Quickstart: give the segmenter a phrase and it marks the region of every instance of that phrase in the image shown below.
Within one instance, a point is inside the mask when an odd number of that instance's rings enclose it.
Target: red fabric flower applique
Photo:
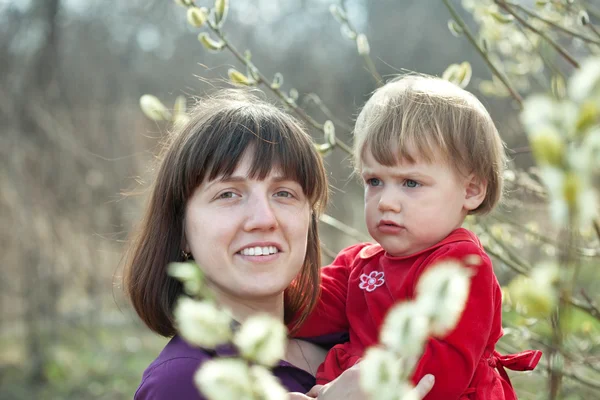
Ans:
[[[384,272],[373,271],[368,275],[363,273],[360,277],[361,283],[359,284],[359,288],[372,292],[374,290],[378,287],[384,284]]]

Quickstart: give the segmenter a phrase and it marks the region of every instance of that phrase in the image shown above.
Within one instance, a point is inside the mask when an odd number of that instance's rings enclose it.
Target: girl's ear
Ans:
[[[465,181],[465,197],[464,208],[469,211],[477,209],[483,202],[487,193],[487,181],[480,179],[473,174],[470,174]]]

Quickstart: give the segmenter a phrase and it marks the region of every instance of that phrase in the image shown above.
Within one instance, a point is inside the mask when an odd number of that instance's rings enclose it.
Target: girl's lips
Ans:
[[[376,228],[381,232],[385,234],[397,234],[404,230],[405,228],[391,221],[381,220]]]

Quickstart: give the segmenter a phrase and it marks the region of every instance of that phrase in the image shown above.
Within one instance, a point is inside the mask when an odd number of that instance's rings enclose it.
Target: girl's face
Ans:
[[[469,211],[477,208],[485,198],[486,186],[472,176],[464,177],[455,172],[453,168],[441,161],[427,162],[418,159],[413,163],[401,162],[393,166],[385,166],[377,162],[368,150],[364,156],[362,174],[365,184],[365,211],[367,228],[371,236],[392,256],[408,256],[432,246],[446,237],[455,229],[460,227]],[[435,160],[443,160],[440,153]]]
[[[202,183],[187,202],[184,225],[185,235],[185,250],[191,252],[195,260],[203,271],[216,294],[242,304],[252,301],[268,300],[280,296],[283,300],[283,292],[300,271],[305,260],[311,209],[301,187],[297,182],[284,179],[275,168],[263,181],[248,178],[251,160],[246,153],[232,175],[226,179],[219,178]]]

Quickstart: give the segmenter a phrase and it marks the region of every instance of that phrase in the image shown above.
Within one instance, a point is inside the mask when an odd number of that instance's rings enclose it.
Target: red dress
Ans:
[[[322,268],[321,294],[317,307],[295,336],[302,337],[312,337],[341,332],[349,332],[349,341],[332,347],[317,373],[317,384],[324,384],[333,380],[362,357],[366,348],[377,343],[379,330],[387,311],[397,302],[414,298],[417,280],[426,268],[445,258],[461,260],[473,253],[481,258],[481,265],[469,266],[474,269],[469,296],[463,313],[455,329],[442,338],[430,338],[411,378],[415,384],[427,373],[433,374],[436,380],[433,388],[426,398],[443,400],[460,399],[517,399],[504,367],[515,370],[533,370],[542,355],[540,351],[528,351],[504,357],[495,351],[495,345],[502,335],[501,314],[501,290],[493,271],[492,264],[476,236],[466,229],[459,228],[436,245],[412,255],[403,257],[393,257],[388,255],[379,244],[358,244],[344,249],[330,266]]]

